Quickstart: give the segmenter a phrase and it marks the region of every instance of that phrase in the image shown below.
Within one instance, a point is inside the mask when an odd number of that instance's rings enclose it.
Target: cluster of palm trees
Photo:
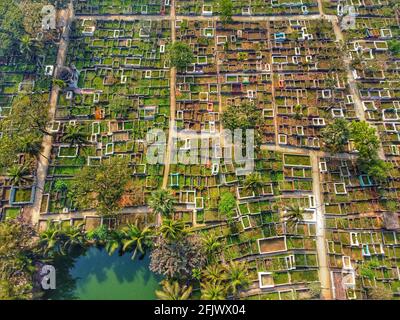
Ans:
[[[60,223],[49,221],[46,230],[40,233],[40,237],[39,244],[45,255],[49,256],[60,255],[64,255],[69,252],[74,248],[84,246],[86,242],[85,234],[83,230],[83,224],[64,226]]]
[[[244,262],[232,261],[230,263],[224,264],[216,263],[210,264],[203,270],[198,273],[195,285],[200,283],[200,289],[201,299],[206,300],[224,300],[228,298],[239,298],[241,291],[247,289],[251,283],[247,269]],[[172,279],[161,281],[162,289],[156,291],[156,296],[161,300],[185,300],[191,297],[193,290],[193,286],[188,284],[180,285],[177,280]]]
[[[134,259],[139,251],[143,256],[147,250],[151,245],[154,235],[150,227],[140,227],[137,222],[134,224],[129,224],[119,230],[110,230],[104,225],[88,232],[84,232],[83,224],[64,226],[60,223],[49,221],[46,230],[40,234],[40,244],[44,253],[51,256],[57,254],[65,254],[69,252],[74,248],[79,247],[84,247],[90,244],[95,244],[100,246],[104,246],[107,252],[111,255],[119,249],[121,253],[132,252],[132,259]]]

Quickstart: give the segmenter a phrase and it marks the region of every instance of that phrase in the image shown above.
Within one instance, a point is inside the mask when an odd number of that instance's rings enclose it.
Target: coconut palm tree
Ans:
[[[7,175],[12,186],[20,186],[26,183],[31,180],[32,180],[30,176],[30,170],[28,165],[14,165],[8,169],[7,174]]]
[[[79,247],[84,245],[85,243],[85,235],[83,231],[83,227],[84,225],[82,222],[81,224],[74,226],[69,226],[65,228],[62,230],[62,234],[66,239],[65,243],[64,241],[63,249],[67,249],[69,251],[75,247]]]
[[[72,146],[76,145],[79,147],[87,143],[88,143],[87,136],[87,135],[83,130],[83,126],[76,124],[75,125],[71,124],[66,127],[66,130],[64,136],[63,134],[62,140],[63,142],[68,143]]]
[[[53,221],[49,221],[46,230],[40,233],[39,237],[40,237],[39,243],[43,248],[45,253],[48,254],[59,253],[61,249],[61,236],[62,234],[61,229],[61,225],[59,224],[54,223]]]
[[[190,296],[192,292],[192,288],[190,285],[189,287],[185,285],[181,287],[177,281],[167,281],[165,280],[161,282],[162,286],[162,290],[156,290],[155,293],[159,300],[187,300]]]
[[[256,192],[262,188],[263,186],[263,181],[261,176],[260,173],[256,172],[254,172],[248,175],[247,175],[243,183],[245,190],[250,190],[254,192]]]
[[[182,221],[169,219],[164,219],[163,223],[162,224],[159,229],[159,231],[163,238],[172,241],[174,241],[182,237],[186,232],[184,224]]]
[[[134,259],[138,251],[144,254],[146,247],[150,246],[153,233],[151,229],[147,226],[142,229],[138,228],[137,222],[134,224],[128,224],[128,226],[122,229],[121,233],[123,238],[122,243],[123,245],[121,250],[125,252],[133,249],[132,261]]]
[[[292,205],[285,208],[285,210],[286,211],[283,215],[283,217],[287,219],[288,224],[296,224],[303,220],[304,209],[296,205]]]
[[[211,233],[209,233],[203,235],[202,240],[204,250],[209,260],[213,260],[215,254],[216,254],[221,251],[222,245],[222,244],[218,239],[215,234]]]
[[[109,232],[107,227],[104,224],[92,230],[86,232],[86,236],[88,240],[92,240],[93,241],[98,245],[104,245],[106,242],[109,236]]]
[[[41,152],[41,139],[39,139],[34,135],[29,134],[27,135],[22,135],[18,140],[18,151],[29,155],[33,157],[37,157],[39,154],[46,158]]]
[[[222,266],[221,264],[212,264],[207,266],[203,272],[203,275],[205,279],[210,282],[215,283],[220,283],[226,280],[225,270]]]
[[[33,42],[32,38],[29,35],[25,34],[27,35],[23,35],[20,40],[20,52],[24,55],[26,59],[30,60],[33,55]]]
[[[204,300],[225,300],[226,298],[226,291],[224,287],[220,283],[206,282],[201,284],[201,299]]]
[[[161,189],[162,190],[157,190],[153,192],[152,192],[151,196],[149,200],[149,206],[153,211],[154,214],[165,217],[170,218],[172,213],[173,213],[173,208],[175,201],[175,200],[171,194],[171,192],[167,190]]]
[[[108,232],[107,238],[105,242],[105,249],[110,256],[114,254],[115,251],[119,249],[121,245],[122,237],[121,233],[116,230],[113,230]]]
[[[231,261],[228,265],[225,266],[226,271],[226,275],[228,287],[234,296],[237,296],[241,289],[246,289],[250,284],[248,272],[244,262]]]

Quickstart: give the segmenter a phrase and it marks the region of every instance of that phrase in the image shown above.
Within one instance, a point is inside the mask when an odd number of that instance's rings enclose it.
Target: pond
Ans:
[[[44,298],[53,300],[64,299],[96,300],[100,299],[115,300],[133,300],[137,299],[146,300],[152,300],[156,299],[155,290],[159,288],[160,277],[151,272],[148,268],[150,258],[147,254],[142,260],[137,258],[133,261],[130,254],[120,255],[116,252],[111,256],[103,249],[95,247],[91,247],[85,251],[58,258],[55,262],[56,274],[56,290],[51,290],[46,292]]]

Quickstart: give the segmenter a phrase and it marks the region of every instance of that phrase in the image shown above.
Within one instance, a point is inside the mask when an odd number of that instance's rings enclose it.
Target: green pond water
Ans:
[[[161,277],[157,276],[148,269],[149,261],[149,256],[147,255],[141,260],[137,258],[133,261],[130,254],[120,256],[117,252],[111,256],[103,249],[92,247],[83,252],[58,259],[55,263],[56,271],[56,290],[46,291],[45,299],[72,299],[91,300],[104,299],[111,300],[115,299],[128,300],[140,299],[143,300],[151,300],[156,299],[155,290],[159,288],[159,284]]]

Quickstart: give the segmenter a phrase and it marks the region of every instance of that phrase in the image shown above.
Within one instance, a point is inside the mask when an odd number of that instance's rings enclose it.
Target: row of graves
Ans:
[[[369,17],[357,18],[355,29],[346,30],[346,38],[348,47],[352,60],[352,71],[358,85],[359,93],[366,116],[366,120],[377,126],[383,146],[384,152],[386,156],[396,156],[400,155],[400,117],[399,113],[400,105],[400,83],[399,79],[400,65],[400,55],[393,52],[391,47],[397,43],[400,45],[400,29],[399,25],[394,16],[390,18],[376,17]]]
[[[170,0],[134,0],[136,1],[128,0],[73,0],[75,13],[77,15],[106,15],[110,14],[131,15],[168,15],[170,11]]]
[[[177,113],[176,117],[178,127],[212,134],[219,131],[221,127],[221,114],[227,106],[238,106],[244,104],[253,104],[258,108],[262,116],[261,123],[262,143],[273,143],[275,139],[274,118],[274,111],[272,103],[271,53],[269,48],[268,35],[268,22],[238,22],[224,23],[208,21],[179,20],[177,24],[177,39],[190,45],[195,55],[195,62],[177,75],[176,88]]]
[[[27,52],[19,51],[15,51],[6,55],[0,55],[0,121],[7,118],[13,111],[13,104],[17,99],[17,97],[30,96],[35,96],[34,100],[49,101],[50,92],[57,53],[58,29],[50,34],[38,34],[38,40],[43,42],[44,51],[43,49],[36,58],[31,57]],[[20,214],[23,208],[32,204],[34,200],[36,177],[36,158],[28,153],[21,152],[14,161],[13,168],[28,168],[25,179],[15,184],[12,179],[8,174],[10,168],[0,167],[0,220],[8,218],[15,218]],[[4,127],[0,130],[0,144],[9,145],[7,140],[2,141],[10,134],[18,136],[18,132],[14,132],[12,128]]]
[[[278,144],[307,148],[318,149],[322,146],[321,135],[321,130],[336,118],[344,118],[351,120],[356,118],[354,100],[349,90],[345,68],[342,59],[342,52],[339,43],[335,41],[335,37],[331,23],[325,20],[308,21],[304,20],[290,20],[289,23],[278,21],[271,22],[271,47],[274,90],[274,101],[277,120]]]
[[[394,17],[393,4],[396,2],[392,0],[323,0],[323,9],[325,14],[336,15],[342,17],[354,15],[369,16],[382,16],[391,18]]]
[[[176,216],[202,234],[214,234],[223,244],[223,250],[215,259],[227,262],[233,260],[245,261],[251,276],[252,282],[250,289],[245,295],[252,299],[295,299],[299,297],[309,297],[309,287],[311,283],[319,283],[318,263],[316,247],[316,207],[313,191],[311,165],[309,156],[286,154],[263,150],[254,155],[254,174],[258,174],[261,179],[258,185],[249,186],[245,182],[246,176],[245,161],[237,161],[234,155],[229,159],[225,150],[228,144],[221,139],[220,144],[214,142],[208,150],[208,158],[202,154],[191,158],[191,162],[175,161],[171,163],[168,187],[173,190],[179,207],[183,209],[177,211]],[[297,223],[291,223],[285,214],[289,206],[298,206],[306,209],[303,219]],[[195,139],[177,138],[178,150],[185,152],[191,152]],[[228,195],[233,195],[236,205],[229,214],[221,208],[221,201]]]
[[[318,14],[318,3],[314,0],[254,0],[250,1],[240,0],[232,0],[232,13],[236,16],[249,16],[266,15],[270,16],[283,15],[297,15]],[[207,16],[220,15],[222,10],[219,0],[203,0],[199,1],[191,0],[176,0],[176,13],[179,15],[198,15]]]
[[[369,177],[361,172],[355,161],[332,158],[320,158],[321,186],[325,211],[326,237],[327,252],[334,298],[339,299],[365,299],[367,290],[377,286],[385,286],[393,292],[395,298],[400,296],[400,274],[399,270],[400,244],[399,215],[399,189],[400,167],[397,162],[393,160],[393,168],[390,173],[388,181],[378,184]]]
[[[61,179],[68,186],[75,175],[84,166],[95,166],[116,156],[128,159],[133,173],[131,183],[124,197],[124,206],[129,207],[143,205],[147,194],[161,186],[164,168],[162,164],[148,163],[146,155],[149,139],[148,134],[150,130],[157,129],[166,133],[168,129],[170,98],[169,93],[169,74],[165,50],[170,38],[170,21],[96,21],[79,19],[74,22],[65,70],[67,78],[67,86],[59,96],[53,129],[55,138],[41,211],[43,214],[52,213],[67,213],[75,210],[68,196],[68,190],[60,190],[56,186]],[[77,126],[88,136],[85,144],[74,144],[66,143],[65,138],[69,126]]]

